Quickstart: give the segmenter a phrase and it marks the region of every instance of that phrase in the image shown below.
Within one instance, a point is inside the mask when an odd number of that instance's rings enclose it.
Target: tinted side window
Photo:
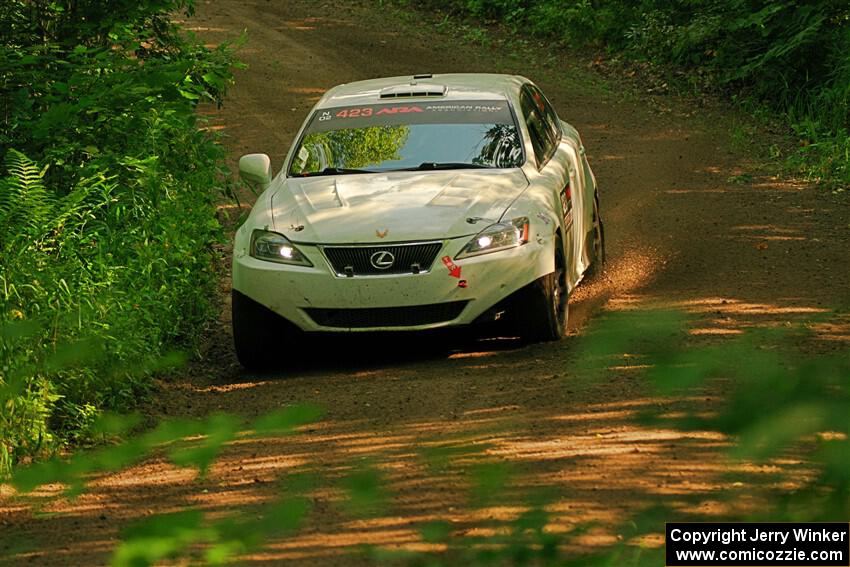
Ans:
[[[552,139],[556,146],[560,142],[561,132],[560,122],[551,104],[542,92],[535,86],[530,87],[533,99],[542,112],[544,119],[551,134]]]
[[[524,89],[521,94],[520,100],[523,117],[528,129],[538,166],[541,167],[547,162],[551,154],[552,145],[549,131],[541,115],[528,91]]]

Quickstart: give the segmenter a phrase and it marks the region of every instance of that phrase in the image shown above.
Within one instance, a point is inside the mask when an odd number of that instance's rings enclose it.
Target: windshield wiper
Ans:
[[[491,166],[472,163],[458,162],[424,162],[415,167],[392,170],[390,171],[416,171],[439,170],[464,169],[491,169]]]
[[[331,167],[327,167],[322,170],[318,171],[302,173],[298,174],[298,176],[305,177],[327,175],[356,174],[376,173],[375,171],[363,169]]]

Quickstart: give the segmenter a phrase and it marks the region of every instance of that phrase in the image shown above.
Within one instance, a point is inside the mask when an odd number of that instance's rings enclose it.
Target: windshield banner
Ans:
[[[401,102],[395,101],[391,103],[367,105],[346,106],[320,109],[315,112],[306,130],[306,134],[336,130],[363,127],[426,124],[515,124],[507,100],[485,100],[480,101]]]

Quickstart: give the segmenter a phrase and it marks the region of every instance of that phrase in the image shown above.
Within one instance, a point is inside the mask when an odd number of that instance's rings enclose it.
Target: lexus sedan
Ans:
[[[560,118],[540,89],[524,77],[492,74],[429,74],[369,80],[341,85],[329,90],[310,112],[276,176],[266,154],[247,154],[239,160],[241,178],[263,190],[247,219],[235,235],[232,276],[232,319],[238,361],[248,368],[261,366],[303,332],[417,331],[497,321],[525,341],[554,341],[566,334],[569,293],[587,273],[604,262],[604,239],[596,183],[578,132]]]

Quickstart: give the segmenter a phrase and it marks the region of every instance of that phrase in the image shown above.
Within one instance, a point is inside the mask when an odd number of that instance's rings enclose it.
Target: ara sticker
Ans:
[[[541,212],[537,214],[537,218],[538,218],[548,226],[549,225],[551,221],[549,217],[545,214],[545,213]]]
[[[461,267],[456,265],[449,256],[445,256],[442,258],[442,262],[448,270],[449,276],[454,277],[459,279],[461,275]]]
[[[378,110],[376,114],[385,114],[408,113],[421,113],[425,111],[417,106],[400,106],[398,107],[385,107]]]
[[[384,231],[378,230],[376,229],[375,233],[378,238],[385,238],[388,234],[389,230],[387,229],[382,230]]]

